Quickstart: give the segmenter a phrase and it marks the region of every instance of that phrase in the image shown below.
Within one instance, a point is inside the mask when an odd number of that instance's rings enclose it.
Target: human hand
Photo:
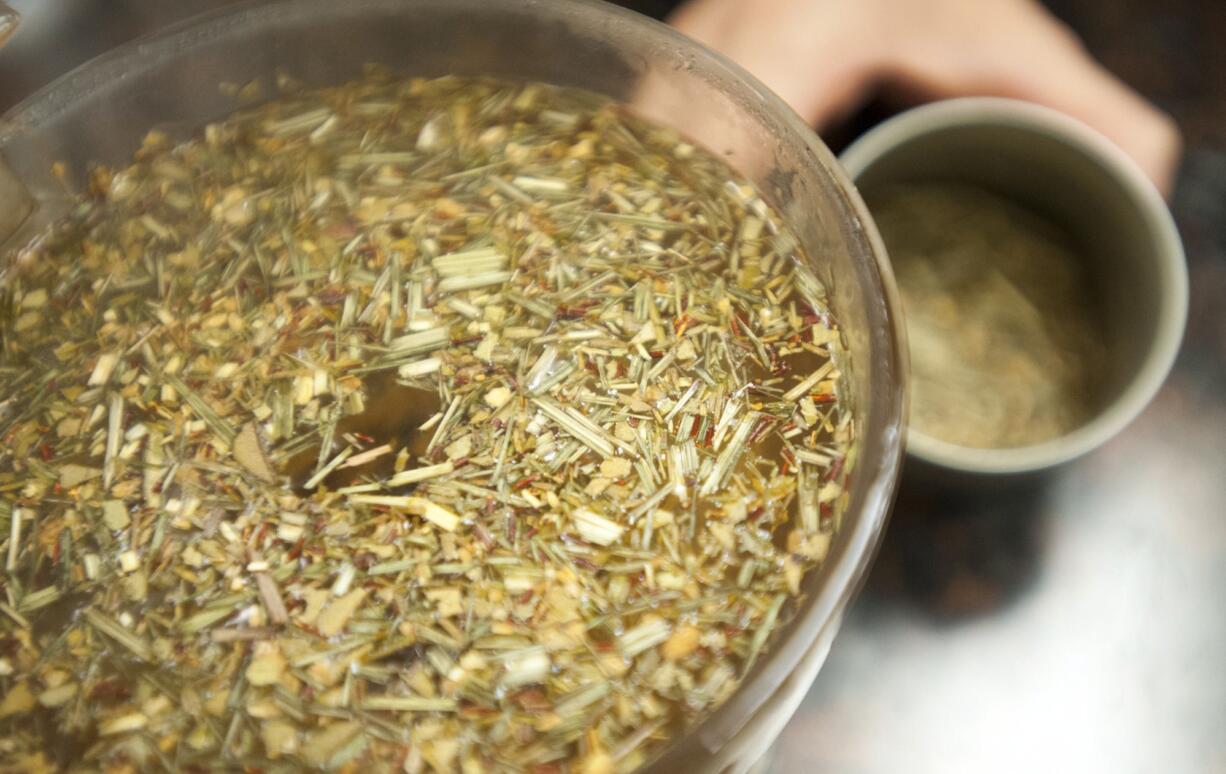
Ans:
[[[1170,191],[1181,148],[1180,133],[1172,120],[1099,65],[1070,30],[1033,0],[690,0],[668,20],[680,31],[735,60],[770,87],[819,130],[849,114],[878,91],[905,103],[972,95],[1013,97],[1045,105],[1075,117],[1098,130],[1127,152],[1165,195]]]

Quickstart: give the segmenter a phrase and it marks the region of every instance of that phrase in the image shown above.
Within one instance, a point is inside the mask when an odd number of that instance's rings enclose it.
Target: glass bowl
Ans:
[[[568,0],[299,0],[231,6],[128,44],[95,59],[49,85],[0,118],[0,239],[10,248],[65,211],[71,199],[65,189],[83,183],[90,162],[124,164],[151,127],[181,139],[238,107],[219,87],[223,82],[247,86],[240,92],[275,96],[275,75],[281,70],[308,85],[332,85],[357,77],[366,63],[380,63],[407,75],[484,74],[586,88],[638,106],[648,118],[678,128],[725,159],[760,190],[799,237],[830,293],[829,303],[844,328],[848,353],[845,394],[858,418],[858,456],[849,485],[849,506],[825,564],[804,578],[800,602],[733,696],[699,723],[672,739],[647,765],[644,771],[744,771],[761,756],[807,689],[871,561],[885,524],[899,472],[904,437],[906,350],[892,275],[866,208],[828,149],[781,100],[737,66],[646,17],[603,3]],[[52,162],[64,162],[60,177],[52,174]]]

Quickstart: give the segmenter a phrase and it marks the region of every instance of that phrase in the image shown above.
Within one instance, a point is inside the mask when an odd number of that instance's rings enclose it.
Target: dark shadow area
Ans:
[[[1024,595],[1040,571],[1044,542],[1043,506],[1050,475],[1010,479],[956,476],[910,458],[906,463],[890,525],[859,603],[869,611],[880,606],[909,606],[938,623],[951,623],[997,613]]]
[[[1226,298],[1226,151],[1198,148],[1185,155],[1172,205],[1189,258],[1189,313],[1184,342],[1177,368],[1195,391],[1197,399],[1211,403],[1222,400],[1221,385],[1226,384],[1226,323],[1221,299]]]

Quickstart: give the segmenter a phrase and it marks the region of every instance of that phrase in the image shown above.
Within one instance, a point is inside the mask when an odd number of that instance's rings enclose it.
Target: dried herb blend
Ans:
[[[394,766],[410,770],[626,772],[732,692],[784,618],[804,574],[824,558],[844,503],[843,480],[854,464],[852,421],[836,394],[838,336],[817,283],[773,213],[716,158],[588,93],[475,79],[402,80],[378,73],[342,87],[290,96],[207,127],[201,138],[176,146],[151,133],[130,168],[93,173],[91,191],[72,215],[4,264],[0,276],[0,549],[5,575],[0,614],[0,754],[7,765],[83,765],[110,770]]]
[[[911,425],[934,438],[969,447],[996,448],[1023,446],[1056,438],[1084,424],[1093,414],[1106,353],[1084,262],[1066,236],[1054,224],[1020,206],[980,188],[956,183],[893,185],[870,193],[869,204],[892,259],[905,310],[912,363]]]

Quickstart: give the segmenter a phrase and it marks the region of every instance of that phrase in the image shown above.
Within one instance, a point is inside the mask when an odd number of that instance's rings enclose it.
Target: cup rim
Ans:
[[[1183,337],[1188,305],[1188,281],[1185,255],[1176,224],[1163,197],[1137,164],[1106,136],[1078,120],[1048,107],[1016,99],[997,97],[962,97],[931,103],[897,114],[861,136],[839,156],[853,182],[890,151],[926,136],[969,125],[1006,126],[1058,141],[1089,159],[1109,175],[1130,200],[1151,237],[1161,282],[1157,289],[1160,299],[1155,338],[1139,370],[1121,393],[1085,425],[1056,438],[1022,447],[986,449],[952,444],[908,426],[906,451],[918,458],[943,467],[971,473],[994,474],[1025,473],[1044,469],[1075,459],[1106,443],[1133,421],[1152,400],[1172,368]]]

